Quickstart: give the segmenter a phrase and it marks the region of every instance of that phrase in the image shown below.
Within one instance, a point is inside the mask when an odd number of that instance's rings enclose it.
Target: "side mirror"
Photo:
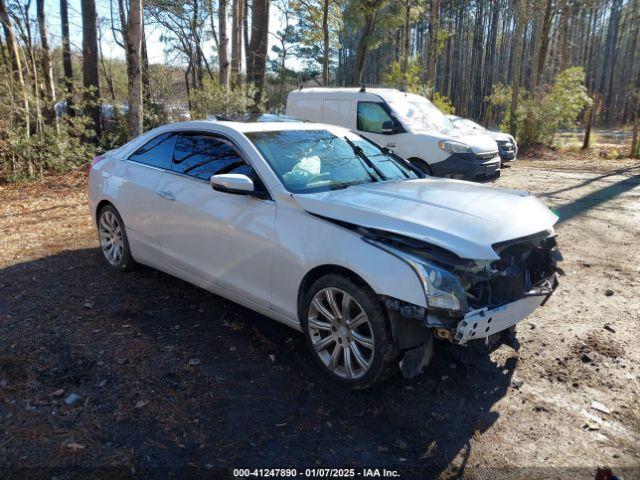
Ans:
[[[396,133],[396,129],[393,121],[389,120],[382,122],[381,133],[384,134],[394,134]]]
[[[242,195],[253,194],[255,191],[253,180],[244,174],[220,174],[211,176],[210,181],[211,185],[214,190],[233,194],[240,194]]]

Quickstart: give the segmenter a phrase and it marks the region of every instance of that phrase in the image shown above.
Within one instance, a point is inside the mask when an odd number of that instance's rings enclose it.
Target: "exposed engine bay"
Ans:
[[[562,259],[556,244],[555,236],[549,236],[548,231],[524,239],[520,239],[493,246],[501,260],[484,263],[479,262],[476,269],[466,270],[454,269],[462,278],[469,306],[474,309],[487,307],[491,309],[514,301],[522,298],[533,289],[542,289],[555,286],[547,284],[558,269],[557,262]]]
[[[387,298],[385,303],[392,319],[399,348],[406,349],[404,364],[400,363],[405,376],[415,376],[428,363],[432,350],[432,336],[458,344],[465,344],[468,340],[483,339],[488,345],[490,338],[493,342],[503,332],[510,333],[517,322],[523,319],[544,303],[557,287],[557,273],[563,273],[556,263],[563,259],[558,249],[554,233],[548,231],[492,245],[500,260],[478,260],[462,259],[453,253],[418,240],[380,231],[356,227],[366,239],[380,245],[386,245],[443,267],[458,277],[462,285],[466,303],[459,311],[411,306],[403,302]],[[409,319],[423,319],[422,327],[427,333],[421,336],[414,325],[408,326]]]
[[[386,232],[357,227],[367,239],[386,244],[420,258],[443,266],[460,278],[465,292],[468,310],[483,308],[494,308],[525,297],[529,292],[538,290],[542,292],[554,287],[555,273],[561,271],[556,262],[563,260],[556,243],[555,235],[546,231],[531,236],[493,245],[494,250],[500,256],[500,260],[475,260],[463,259],[448,251],[415,239],[399,236]],[[460,312],[462,317],[465,312]]]

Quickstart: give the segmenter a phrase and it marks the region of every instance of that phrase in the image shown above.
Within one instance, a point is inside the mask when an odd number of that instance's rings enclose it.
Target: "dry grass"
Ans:
[[[582,171],[605,173],[611,173],[616,171],[629,175],[640,173],[640,159],[627,158],[628,148],[614,145],[599,144],[584,151],[579,143],[570,143],[554,151],[545,147],[533,148],[519,154],[518,161],[520,165],[538,168],[547,168],[557,170]]]
[[[92,223],[88,213],[86,197],[86,169],[79,169],[69,173],[47,176],[44,180],[31,183],[8,184],[0,185],[0,233],[0,266],[35,258],[66,249],[87,247],[96,244]]]

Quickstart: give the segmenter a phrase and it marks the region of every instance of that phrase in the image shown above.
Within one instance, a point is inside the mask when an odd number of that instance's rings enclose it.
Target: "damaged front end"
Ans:
[[[473,260],[461,258],[449,251],[418,240],[383,231],[357,227],[365,240],[404,260],[414,269],[425,291],[427,309],[385,296],[383,300],[388,311],[394,336],[399,351],[403,353],[401,368],[404,375],[410,377],[418,374],[431,358],[433,336],[462,346],[471,340],[484,339],[486,344],[492,343],[505,332],[511,332],[516,324],[528,316],[539,306],[543,305],[558,285],[557,273],[563,273],[556,263],[563,259],[557,247],[554,232],[548,231],[492,245],[499,259],[493,260]]]

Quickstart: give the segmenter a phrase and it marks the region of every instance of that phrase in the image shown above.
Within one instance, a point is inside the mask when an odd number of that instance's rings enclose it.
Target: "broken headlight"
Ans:
[[[425,294],[426,302],[428,307],[446,310],[466,312],[467,308],[465,291],[459,278],[452,273],[431,262],[405,251],[385,243],[370,239],[365,240],[400,258],[410,265],[419,277],[421,283]]]
[[[430,263],[422,261],[414,261],[416,265],[412,265],[418,274],[422,283],[425,293],[428,306],[432,308],[459,311],[466,311],[467,307],[465,293],[462,285],[458,277],[448,271]]]

